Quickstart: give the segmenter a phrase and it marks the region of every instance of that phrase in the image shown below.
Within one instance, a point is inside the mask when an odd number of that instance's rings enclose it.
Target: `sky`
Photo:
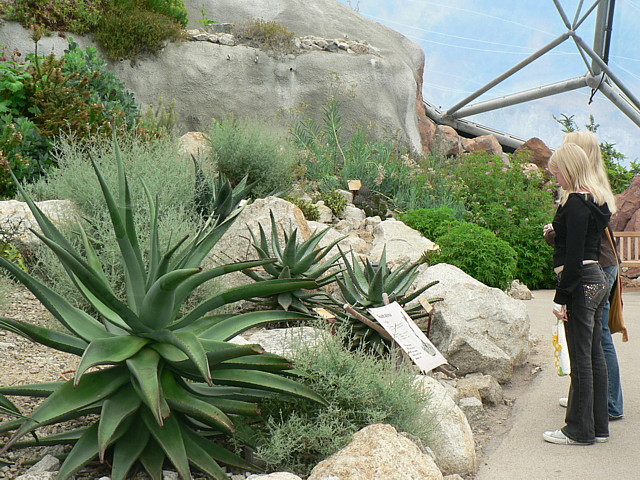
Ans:
[[[368,18],[394,29],[421,46],[425,54],[425,67],[423,93],[425,99],[443,111],[451,107],[565,32],[566,28],[552,0],[340,0]],[[630,160],[640,160],[640,128],[616,107],[601,93],[597,91],[590,104],[591,90],[585,88],[469,117],[473,121],[524,138],[539,137],[553,149],[562,143],[562,127],[553,119],[571,115],[582,130],[589,120],[592,114],[599,127],[597,133],[600,139],[611,143]],[[474,101],[483,101],[532,88],[581,76],[588,70],[573,41],[568,40]],[[617,76],[636,97],[640,99],[640,0],[616,0],[609,65]],[[575,17],[578,6],[582,3],[581,17],[596,0],[559,0],[570,21]],[[589,46],[593,45],[596,11],[575,31]]]

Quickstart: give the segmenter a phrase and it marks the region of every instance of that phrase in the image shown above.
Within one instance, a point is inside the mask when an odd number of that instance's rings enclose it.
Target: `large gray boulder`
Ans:
[[[431,435],[427,445],[435,455],[436,463],[444,475],[458,473],[464,475],[476,473],[477,461],[473,433],[465,415],[452,398],[445,387],[432,377],[425,375],[416,376],[416,386],[428,394],[429,400],[424,410],[426,415],[433,419]]]
[[[34,217],[26,203],[15,200],[9,200],[5,201],[0,201],[0,230],[10,235],[11,241],[17,241],[27,245],[40,242],[36,235],[32,233],[31,229],[40,232],[40,229]],[[73,202],[66,200],[48,200],[35,203],[45,215],[55,224],[60,225],[74,221],[78,212]]]
[[[444,301],[434,304],[435,314],[430,333],[430,338],[451,364],[459,368],[461,374],[478,372],[495,377],[500,382],[506,382],[511,378],[514,368],[523,364],[528,357],[532,346],[530,335],[530,320],[525,306],[522,301],[510,297],[499,289],[488,287],[465,273],[457,267],[445,263],[432,266],[423,265],[415,283],[418,287],[438,279],[439,283],[431,287],[428,292],[430,297],[443,297]]]
[[[347,38],[365,41],[371,45],[373,53],[351,53],[340,48],[333,52],[322,50],[301,50],[295,54],[276,57],[254,48],[240,45],[224,45],[207,41],[188,41],[170,44],[156,55],[139,58],[136,62],[112,61],[108,67],[122,79],[144,109],[162,99],[166,105],[175,99],[179,134],[189,131],[205,131],[214,119],[222,119],[232,115],[237,119],[253,118],[274,125],[288,123],[292,111],[305,107],[305,114],[320,119],[323,108],[334,95],[341,103],[340,109],[345,126],[371,124],[375,136],[398,134],[417,151],[423,150],[418,121],[424,121],[424,111],[419,96],[425,57],[420,47],[397,32],[368,19],[336,0],[243,0],[187,0],[185,4],[189,12],[191,28],[199,27],[203,9],[207,17],[223,22],[239,23],[254,19],[278,22],[299,36],[310,35],[332,39]],[[9,51],[18,48],[24,53],[34,52],[34,45],[27,30],[12,21],[0,25],[0,43]],[[46,54],[52,51],[61,56],[67,45],[66,40],[54,35],[40,40],[39,53]],[[82,47],[93,43],[88,39],[73,35]]]

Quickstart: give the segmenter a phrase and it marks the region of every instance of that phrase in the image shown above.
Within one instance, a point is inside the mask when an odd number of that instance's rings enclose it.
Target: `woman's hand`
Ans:
[[[567,320],[568,322],[568,317],[566,307],[566,305],[564,305],[554,304],[553,311],[553,315],[554,313],[555,317],[566,322]]]
[[[553,231],[553,227],[551,223],[547,224],[543,227],[543,235],[545,235],[550,232]]]

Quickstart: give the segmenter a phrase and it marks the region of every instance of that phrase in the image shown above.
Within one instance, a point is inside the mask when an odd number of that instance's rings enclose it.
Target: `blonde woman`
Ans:
[[[565,143],[549,159],[549,170],[555,177],[560,187],[568,193],[561,201],[552,224],[556,235],[553,262],[558,279],[554,300],[553,312],[556,317],[564,320],[571,366],[571,382],[564,428],[543,433],[544,440],[554,444],[575,445],[584,445],[608,441],[609,433],[607,402],[608,391],[607,370],[601,343],[602,329],[602,315],[608,289],[608,285],[603,271],[598,262],[601,238],[611,216],[606,199],[606,190],[598,180],[583,149],[574,144]]]
[[[598,260],[604,271],[608,282],[609,292],[602,316],[602,345],[608,372],[608,412],[610,420],[618,420],[623,418],[623,410],[624,404],[618,359],[616,350],[608,324],[610,304],[609,295],[617,276],[619,267],[616,253],[609,239],[609,234],[613,239],[613,233],[609,227],[602,236],[600,255]],[[602,158],[600,146],[597,136],[589,131],[569,132],[564,138],[564,143],[573,143],[581,147],[586,153],[595,177],[602,190],[602,194],[612,214],[617,211],[614,195],[612,191]],[[553,230],[549,224],[545,229],[545,239],[552,245],[554,234]],[[567,407],[568,398],[560,398],[560,405]],[[560,200],[566,199],[568,192],[560,190]]]

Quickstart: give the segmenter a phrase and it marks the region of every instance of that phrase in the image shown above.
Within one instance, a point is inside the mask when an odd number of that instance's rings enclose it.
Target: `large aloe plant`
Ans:
[[[340,237],[324,247],[318,247],[319,243],[329,231],[329,227],[323,230],[314,232],[307,240],[299,242],[297,235],[298,230],[294,229],[290,232],[284,231],[284,247],[280,242],[277,225],[272,211],[270,211],[271,233],[269,241],[262,225],[259,223],[259,239],[251,230],[252,244],[261,259],[275,258],[275,262],[266,264],[258,270],[252,269],[246,269],[242,272],[259,283],[276,279],[299,279],[314,280],[319,288],[335,282],[339,271],[336,262],[341,257],[340,253],[328,256],[333,247],[345,237]],[[322,292],[310,291],[302,287],[300,289],[279,293],[264,302],[265,304],[278,307],[286,311],[291,310],[309,314],[309,306],[317,304],[320,299],[326,296]]]
[[[117,298],[106,279],[96,253],[81,227],[85,255],[75,249],[18,185],[40,227],[39,237],[57,256],[77,288],[82,292],[97,314],[91,316],[1,256],[0,264],[26,286],[69,332],[65,333],[1,317],[0,326],[37,342],[81,357],[74,378],[65,382],[0,387],[0,407],[15,418],[0,425],[0,432],[14,432],[0,451],[0,456],[10,448],[57,443],[74,444],[61,468],[58,479],[65,480],[96,457],[111,464],[113,480],[125,479],[135,464],[141,465],[153,479],[160,479],[165,460],[171,463],[183,479],[190,478],[190,464],[216,479],[227,479],[219,463],[253,470],[253,465],[214,442],[211,437],[235,433],[234,417],[258,415],[257,403],[276,394],[292,395],[322,402],[322,398],[285,374],[292,367],[285,358],[265,354],[258,345],[236,345],[226,341],[245,330],[265,323],[305,319],[303,314],[279,311],[262,311],[239,314],[209,314],[213,309],[239,300],[267,296],[294,289],[315,287],[315,282],[307,280],[274,280],[224,290],[186,311],[180,307],[192,291],[205,282],[229,272],[269,264],[270,260],[236,263],[202,271],[199,265],[239,212],[228,212],[225,221],[210,221],[191,239],[185,237],[162,252],[157,228],[158,206],[148,192],[151,231],[146,263],[133,222],[134,210],[122,161],[117,147],[118,195],[114,196],[94,163],[122,256],[126,282],[126,302]],[[3,394],[47,397],[42,404],[24,418]],[[41,437],[34,434],[39,427],[84,417],[86,425],[58,434]]]
[[[366,259],[360,262],[352,251],[349,259],[346,254],[342,253],[343,271],[338,275],[337,282],[345,302],[333,298],[332,303],[324,305],[335,314],[337,322],[348,327],[351,331],[350,342],[353,347],[365,346],[381,354],[387,351],[391,343],[388,336],[382,327],[366,309],[383,306],[387,302],[397,301],[414,321],[418,321],[430,315],[420,304],[414,301],[429,288],[439,282],[435,281],[423,286],[408,294],[419,273],[418,268],[423,259],[413,263],[406,262],[392,271],[387,266],[385,248],[377,265]],[[431,304],[443,299],[430,297],[427,301]],[[346,301],[350,308],[345,311],[344,306]]]

